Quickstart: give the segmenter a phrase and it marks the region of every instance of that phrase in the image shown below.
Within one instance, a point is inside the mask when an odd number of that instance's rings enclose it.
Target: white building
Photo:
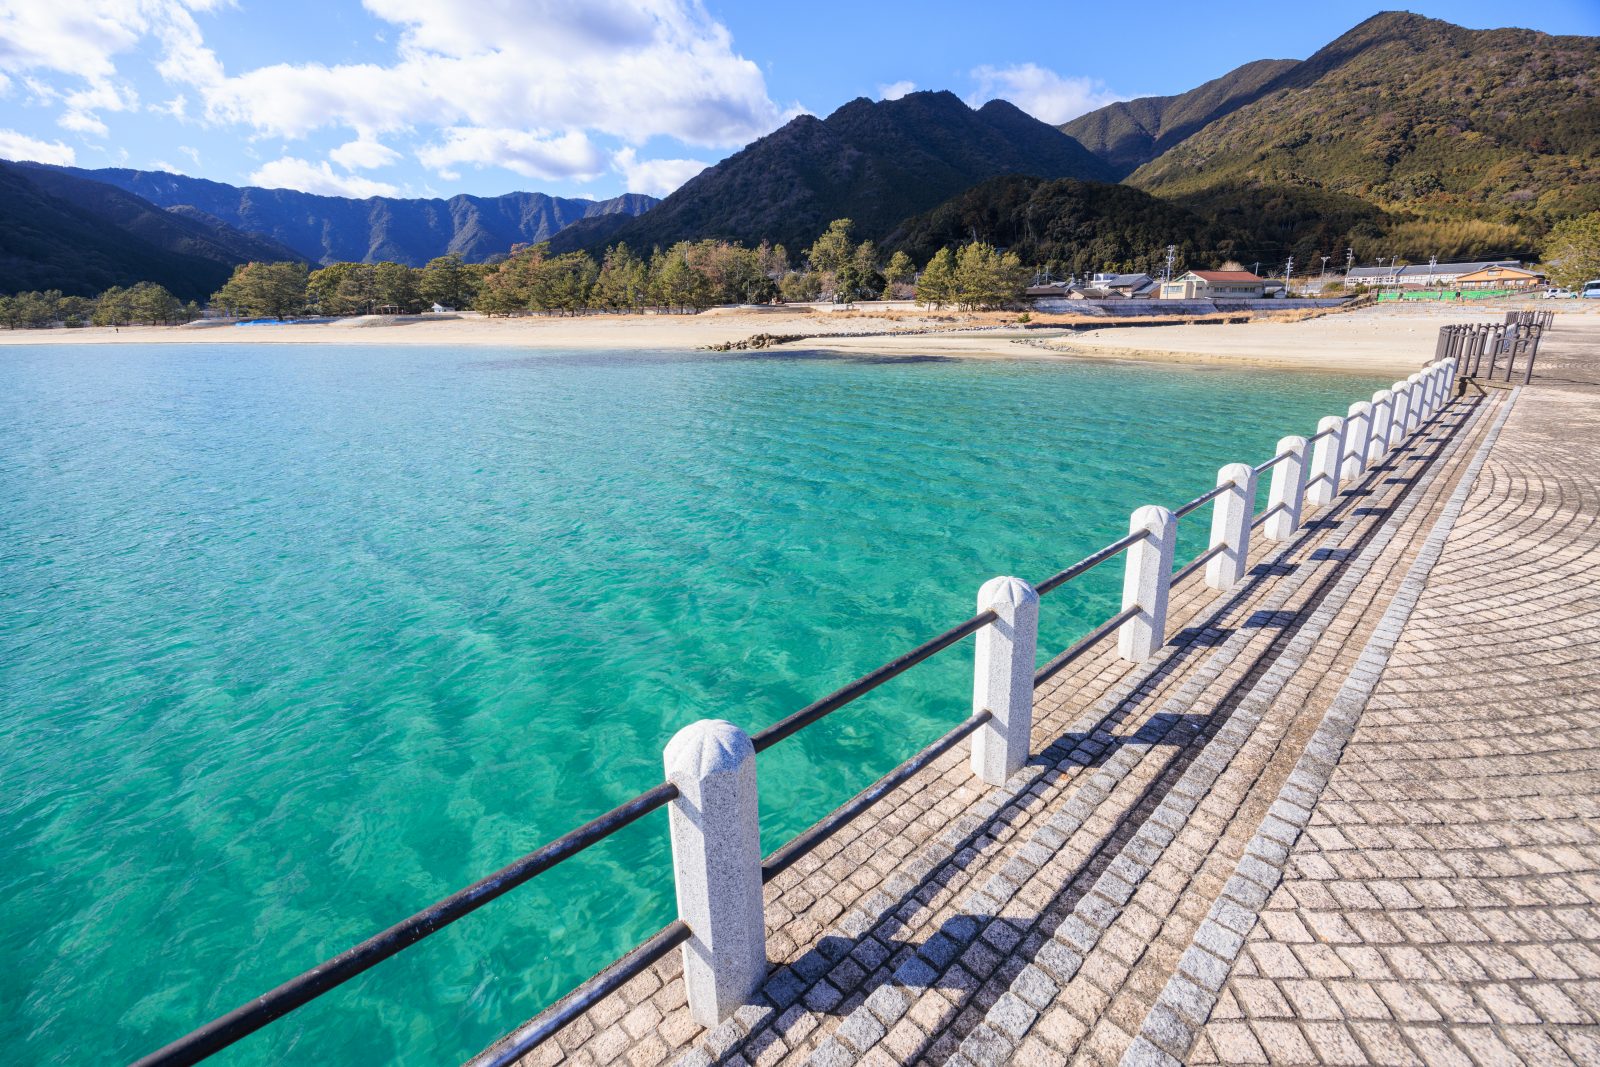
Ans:
[[[1192,270],[1160,286],[1160,298],[1169,300],[1240,299],[1259,299],[1263,297],[1265,280],[1249,270]]]

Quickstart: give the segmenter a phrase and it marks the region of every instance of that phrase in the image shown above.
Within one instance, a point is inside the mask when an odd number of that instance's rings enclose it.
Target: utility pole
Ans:
[[[1321,260],[1321,276],[1319,284],[1319,288],[1325,288],[1326,282],[1326,268],[1331,256],[1320,256]]]
[[[1347,272],[1353,268],[1355,257],[1355,255],[1352,248],[1347,248]]]
[[[1286,297],[1292,296],[1292,273],[1294,262],[1293,255],[1288,257],[1285,270],[1285,293]]]
[[[1438,259],[1437,254],[1430,256],[1429,269],[1428,286],[1432,286]]]
[[[1175,245],[1169,244],[1166,250],[1166,258],[1165,271],[1163,281],[1170,283],[1175,261]]]
[[[1252,272],[1259,275],[1260,261],[1256,261],[1253,266]]]

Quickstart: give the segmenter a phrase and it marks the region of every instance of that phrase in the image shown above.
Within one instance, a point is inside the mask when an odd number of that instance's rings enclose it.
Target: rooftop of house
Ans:
[[[1346,274],[1350,278],[1394,277],[1412,277],[1442,274],[1462,274],[1474,272],[1492,266],[1519,267],[1519,262],[1515,260],[1492,260],[1457,263],[1410,264],[1397,268],[1392,266],[1378,267],[1354,267]]]
[[[1239,282],[1261,282],[1265,280],[1253,272],[1246,270],[1191,270],[1186,274],[1214,283]]]

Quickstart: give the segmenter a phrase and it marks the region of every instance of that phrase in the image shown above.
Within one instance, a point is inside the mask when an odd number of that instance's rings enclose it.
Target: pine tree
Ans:
[[[941,249],[929,260],[916,284],[915,298],[918,303],[938,308],[953,301],[955,294],[955,259],[947,246]]]

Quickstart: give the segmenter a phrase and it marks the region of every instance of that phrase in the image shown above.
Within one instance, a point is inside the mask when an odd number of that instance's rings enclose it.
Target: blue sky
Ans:
[[[1180,92],[1254,58],[1302,58],[1381,8],[1376,5],[1284,5],[1279,15],[1260,7],[1243,19],[1216,18],[1205,8],[1073,4],[987,5],[936,2],[780,4],[702,0],[0,0],[0,158],[169,170],[225,181],[354,196],[493,194],[519,189],[602,198],[633,190],[662,196],[697,171],[802,112],[824,115],[855,96],[879,98],[917,89],[951,89],[974,104],[999,95],[1052,123],[1119,98]],[[1466,0],[1415,5],[1411,10],[1476,28],[1518,24],[1554,33],[1600,35],[1600,5],[1593,0],[1555,0],[1520,6]]]

